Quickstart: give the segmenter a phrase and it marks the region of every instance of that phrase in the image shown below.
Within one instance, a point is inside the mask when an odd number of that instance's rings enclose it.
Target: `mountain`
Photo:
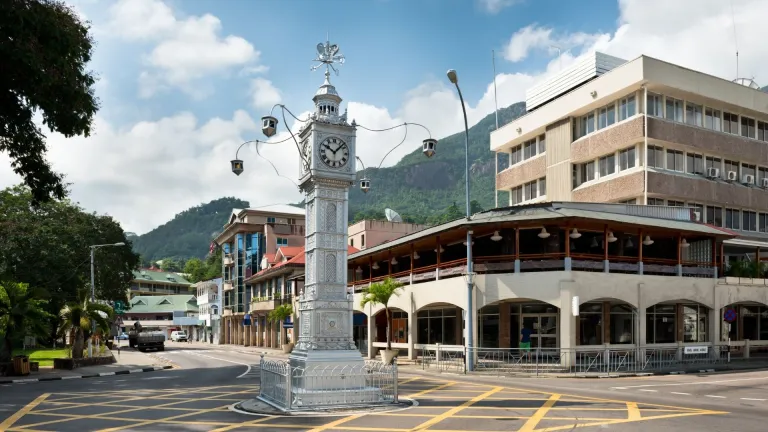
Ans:
[[[384,209],[389,207],[399,212],[405,221],[421,223],[435,223],[464,214],[465,186],[465,141],[463,131],[439,140],[436,154],[431,158],[426,158],[420,148],[405,156],[394,166],[380,169],[370,168],[358,174],[358,182],[351,188],[349,209],[350,221],[366,218],[384,218]],[[144,261],[154,261],[166,258],[184,260],[194,257],[202,258],[207,254],[211,239],[222,229],[233,208],[247,208],[249,203],[229,196],[195,207],[178,214],[169,222],[141,236],[131,238],[135,251],[141,255]],[[494,153],[490,151],[490,134],[495,128],[495,114],[490,114],[469,129],[470,191],[474,211],[491,208],[494,204],[495,161]],[[521,102],[499,110],[499,124],[504,125],[525,113],[525,104]],[[371,190],[366,194],[359,189],[359,181],[364,175],[371,180]],[[304,202],[291,205],[303,208]]]
[[[436,154],[428,160],[419,149],[407,155],[394,166],[380,169],[368,168],[365,173],[358,173],[358,181],[364,175],[371,180],[371,190],[364,194],[358,186],[350,189],[350,220],[360,219],[365,215],[379,214],[387,207],[398,211],[405,220],[422,223],[442,214],[455,202],[463,210],[465,199],[465,138],[464,131],[439,140]],[[490,151],[490,134],[495,128],[495,114],[490,114],[469,129],[470,199],[486,209],[495,206],[495,166],[494,153]],[[525,104],[520,102],[499,110],[499,123],[501,127],[525,113]]]
[[[194,257],[203,258],[207,255],[211,240],[219,233],[229,217],[233,208],[248,208],[249,202],[232,197],[225,197],[186,210],[178,214],[170,221],[141,236],[131,238],[134,251],[141,255],[143,261],[153,261],[169,258],[185,260]]]

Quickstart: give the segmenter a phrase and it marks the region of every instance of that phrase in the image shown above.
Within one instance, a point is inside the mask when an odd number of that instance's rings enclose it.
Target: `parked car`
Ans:
[[[181,330],[183,331],[173,331],[171,334],[171,340],[175,342],[186,342],[188,341],[188,337],[185,331]]]
[[[129,338],[128,334],[124,332],[118,336],[119,341],[120,340],[128,340]]]

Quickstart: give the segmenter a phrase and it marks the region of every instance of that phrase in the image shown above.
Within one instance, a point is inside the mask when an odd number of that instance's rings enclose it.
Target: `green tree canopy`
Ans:
[[[7,361],[11,358],[12,350],[15,343],[25,336],[45,336],[47,329],[45,324],[51,317],[45,309],[46,301],[39,298],[41,294],[26,284],[7,281],[5,282],[0,281],[0,333],[3,337],[0,353],[0,362]]]
[[[51,198],[64,199],[66,194],[62,176],[54,172],[45,157],[46,147],[45,136],[34,120],[35,113],[42,113],[42,121],[50,129],[67,137],[90,134],[93,118],[98,108],[98,101],[94,95],[93,86],[96,80],[92,72],[86,69],[92,55],[93,41],[90,36],[88,23],[82,21],[76,12],[62,1],[52,0],[2,0],[0,4],[0,27],[3,41],[0,45],[0,56],[3,65],[0,69],[0,151],[8,153],[14,170],[31,190],[35,202],[46,201]]]

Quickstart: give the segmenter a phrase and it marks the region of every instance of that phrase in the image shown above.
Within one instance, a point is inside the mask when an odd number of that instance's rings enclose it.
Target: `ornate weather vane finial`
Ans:
[[[339,47],[335,44],[331,45],[327,38],[325,44],[319,43],[317,46],[318,57],[312,60],[320,63],[311,67],[311,72],[325,65],[326,67],[326,76],[329,76],[329,70],[333,70],[338,76],[339,72],[338,70],[334,65],[334,63],[338,63],[339,65],[343,65],[345,61],[344,55],[339,53]]]

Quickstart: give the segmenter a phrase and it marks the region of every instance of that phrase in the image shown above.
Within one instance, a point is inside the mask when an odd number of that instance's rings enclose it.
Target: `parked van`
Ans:
[[[171,334],[171,340],[175,342],[187,342],[188,338],[187,333],[183,330],[179,331],[173,331]]]

